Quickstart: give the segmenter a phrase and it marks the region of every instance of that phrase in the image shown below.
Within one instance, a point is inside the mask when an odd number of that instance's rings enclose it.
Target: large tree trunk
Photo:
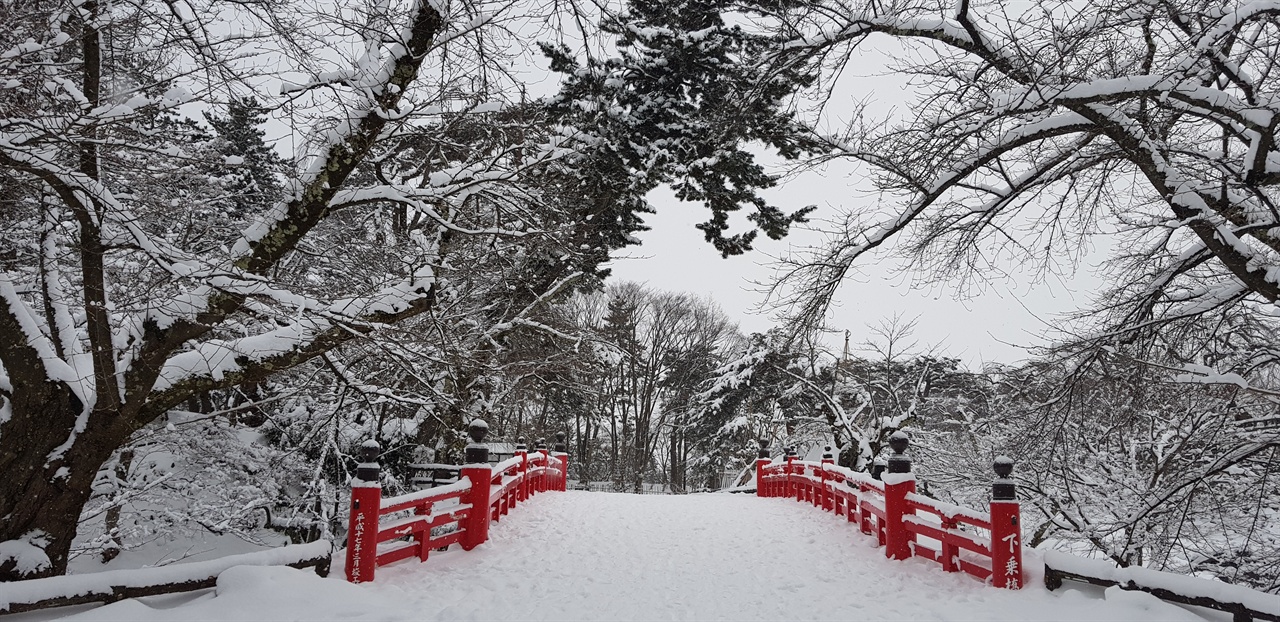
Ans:
[[[30,547],[20,545],[19,559],[9,555],[0,556],[0,582],[64,573],[82,509],[89,499],[94,478],[99,469],[128,435],[102,425],[102,420],[89,420],[85,429],[76,435],[73,446],[63,449],[69,439],[62,430],[71,430],[82,414],[82,405],[70,390],[49,382],[42,382],[48,402],[32,404],[13,401],[13,417],[0,427],[3,448],[0,454],[0,506],[0,542],[15,541],[27,543]],[[15,386],[24,381],[14,375]],[[15,391],[15,398],[25,392]]]
[[[13,512],[0,523],[0,541],[17,540],[34,546],[28,554],[19,550],[17,558],[8,554],[0,559],[0,581],[34,578],[65,573],[71,544],[74,538],[82,508],[89,498],[90,488],[95,471],[84,470],[66,478],[57,477],[53,471],[31,468],[32,477],[7,479],[0,486],[0,504]],[[42,550],[44,560],[35,550]]]

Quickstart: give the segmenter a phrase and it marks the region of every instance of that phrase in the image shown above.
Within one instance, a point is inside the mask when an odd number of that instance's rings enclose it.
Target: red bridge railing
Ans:
[[[466,449],[466,464],[461,467],[458,482],[444,486],[385,498],[381,494],[378,444],[371,440],[365,442],[352,487],[345,574],[351,583],[373,581],[377,567],[413,557],[425,562],[432,551],[457,543],[465,550],[470,550],[487,540],[490,520],[495,522],[535,494],[551,490],[566,491],[568,455],[565,451],[564,433],[557,434],[555,451],[548,451],[542,440],[531,454],[520,444],[512,458],[492,466],[488,464],[488,449],[483,443],[488,425],[478,419],[469,425],[468,432],[473,441]]]
[[[889,458],[886,471],[878,478],[835,465],[829,446],[821,462],[798,461],[790,449],[782,462],[772,462],[763,444],[757,463],[757,495],[764,497],[791,497],[845,517],[866,534],[874,534],[889,558],[901,560],[916,556],[935,561],[947,572],[964,572],[1001,588],[1018,589],[1023,585],[1020,514],[1014,483],[1009,479],[1014,463],[1006,458],[997,458],[994,467],[996,474],[990,512],[981,512],[936,500],[917,493],[910,461],[904,454],[908,445],[908,437],[899,431],[889,441],[894,454]]]

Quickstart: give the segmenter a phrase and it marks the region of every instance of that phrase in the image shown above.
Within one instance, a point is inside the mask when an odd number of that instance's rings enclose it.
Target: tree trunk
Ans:
[[[63,402],[29,410],[14,405],[14,416],[0,428],[0,438],[5,439],[0,469],[7,476],[0,479],[0,542],[15,540],[25,542],[43,551],[43,560],[34,549],[20,559],[11,556],[0,558],[0,581],[26,579],[65,573],[69,554],[83,508],[90,498],[93,480],[101,467],[129,435],[91,419],[84,430],[77,435],[72,446],[58,457],[56,453],[67,440],[63,435],[48,433],[63,427],[49,425],[48,416],[54,414],[74,422],[81,414],[80,402],[68,391],[62,391]]]

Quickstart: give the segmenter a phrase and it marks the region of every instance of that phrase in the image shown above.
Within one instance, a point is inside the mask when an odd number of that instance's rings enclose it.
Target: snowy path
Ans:
[[[490,529],[491,541],[472,552],[452,551],[434,556],[426,565],[411,561],[379,569],[377,583],[356,586],[287,569],[237,568],[223,575],[218,591],[175,604],[124,602],[82,613],[74,619],[183,620],[187,619],[556,620],[1202,620],[1207,618],[1140,593],[1065,590],[1050,594],[1033,575],[1028,588],[1018,592],[993,589],[965,576],[945,574],[925,561],[891,562],[848,522],[793,501],[724,494],[661,496],[571,492],[542,494]]]

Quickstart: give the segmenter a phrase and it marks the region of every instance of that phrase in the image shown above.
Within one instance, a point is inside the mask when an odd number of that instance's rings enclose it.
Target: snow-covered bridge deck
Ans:
[[[489,542],[472,551],[435,554],[427,565],[411,560],[380,569],[376,583],[348,584],[337,571],[330,580],[285,568],[238,568],[223,574],[217,592],[145,603],[129,600],[79,614],[76,619],[180,620],[273,619],[452,620],[785,620],[1228,620],[1230,616],[1204,611],[1193,612],[1140,593],[1066,590],[1050,593],[1039,584],[1037,563],[1028,559],[1028,588],[1018,591],[989,588],[961,573],[943,574],[923,560],[892,561],[851,523],[790,500],[727,494],[667,496],[569,492],[533,498],[529,511],[514,513],[491,527]]]

